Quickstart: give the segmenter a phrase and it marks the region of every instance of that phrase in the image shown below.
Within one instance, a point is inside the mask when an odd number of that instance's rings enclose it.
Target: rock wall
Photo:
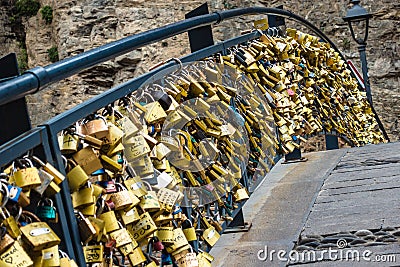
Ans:
[[[177,2],[170,0],[159,1],[129,0],[40,0],[42,6],[49,5],[53,8],[53,20],[50,26],[45,23],[40,13],[33,17],[23,20],[29,67],[50,64],[47,50],[53,46],[57,46],[60,59],[66,58],[118,39],[183,19],[185,14],[205,1],[190,0]],[[190,50],[186,34],[181,34],[158,43],[141,48],[97,66],[53,85],[41,92],[28,98],[33,123],[38,124],[57,114],[62,112],[115,85],[146,72],[150,66],[169,58],[187,54]],[[392,140],[400,139],[399,121],[400,117],[400,80],[399,76],[400,60],[399,51],[400,29],[400,2],[388,0],[365,0],[361,2],[373,15],[369,35],[367,51],[372,89],[375,106]],[[208,0],[210,11],[257,5],[271,7],[282,5],[287,9],[306,18],[317,26],[334,41],[343,53],[359,67],[357,46],[350,36],[348,28],[341,18],[345,14],[348,1],[341,0],[333,2],[327,0],[319,1],[305,0],[301,1],[287,0],[283,1],[275,0],[264,1],[246,0]],[[4,45],[0,47],[0,55],[14,51],[21,53],[19,42],[7,19],[14,1],[10,0],[2,0],[0,8],[0,40]],[[251,21],[256,17],[248,17],[227,21],[213,27],[216,41],[235,36],[242,30],[251,28]],[[289,26],[302,29],[298,24],[288,21]]]

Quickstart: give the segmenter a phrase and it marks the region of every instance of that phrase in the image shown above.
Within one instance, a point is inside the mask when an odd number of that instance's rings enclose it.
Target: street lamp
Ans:
[[[359,45],[358,48],[360,55],[364,84],[368,101],[372,106],[372,98],[369,80],[368,75],[368,70],[366,56],[366,43],[368,36],[369,19],[373,16],[367,12],[367,10],[359,5],[360,1],[358,0],[351,0],[352,7],[348,9],[346,16],[342,19],[347,22],[348,22],[352,37],[357,43]],[[359,38],[359,37],[355,35],[354,28],[357,24],[361,24],[365,25],[364,34],[360,34],[363,35],[363,38]]]

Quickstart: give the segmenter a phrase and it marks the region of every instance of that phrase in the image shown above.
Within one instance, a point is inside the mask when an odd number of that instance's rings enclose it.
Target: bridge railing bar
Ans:
[[[144,46],[202,26],[218,23],[224,20],[247,15],[267,14],[281,16],[288,19],[292,19],[307,27],[323,40],[330,44],[334,49],[340,53],[336,46],[316,27],[299,16],[288,11],[280,9],[257,7],[228,10],[200,16],[174,23],[113,42],[88,51],[78,55],[44,67],[37,67],[28,71],[24,74],[0,85],[0,105],[39,91],[47,85],[61,80],[110,59]],[[75,122],[93,113],[107,105],[137,90],[144,82],[155,74],[172,66],[177,66],[175,62],[168,62],[157,69],[112,88],[107,91],[92,98],[59,115],[55,116],[40,127],[29,132],[0,147],[0,155],[4,156],[4,162],[17,157],[23,152],[33,148],[33,144],[45,147],[47,158],[53,162],[61,171],[65,173],[57,138],[57,133],[68,127]],[[60,195],[63,205],[59,208],[59,212],[64,211],[66,216],[64,223],[69,227],[63,230],[67,231],[71,241],[69,245],[68,252],[74,247],[72,257],[76,259],[79,266],[85,266],[85,261],[79,238],[79,231],[75,218],[67,183],[63,182],[61,186],[62,190]],[[202,59],[218,52],[225,52],[227,48],[256,38],[261,35],[257,30],[248,34],[243,35],[203,49],[181,58],[183,63]],[[241,203],[233,215],[240,212],[243,203]],[[227,224],[222,227],[226,228]]]

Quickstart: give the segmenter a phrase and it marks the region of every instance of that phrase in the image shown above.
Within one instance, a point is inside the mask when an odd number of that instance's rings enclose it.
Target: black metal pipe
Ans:
[[[276,15],[289,19],[293,19],[306,26],[322,39],[330,44],[336,50],[340,53],[333,42],[316,27],[312,24],[301,17],[289,11],[275,8],[255,7],[228,10],[200,16],[181,21],[121,39],[63,60],[45,67],[39,67],[29,70],[19,77],[0,85],[0,105],[4,104],[40,90],[46,85],[58,81],[103,62],[129,52],[140,47],[153,43],[196,28],[220,22],[224,20],[247,15],[265,14]]]
[[[361,43],[363,44],[359,44],[358,49],[360,55],[362,71],[364,83],[365,88],[366,92],[367,99],[371,106],[372,106],[372,97],[369,79],[368,73],[368,69],[366,55],[366,43]]]

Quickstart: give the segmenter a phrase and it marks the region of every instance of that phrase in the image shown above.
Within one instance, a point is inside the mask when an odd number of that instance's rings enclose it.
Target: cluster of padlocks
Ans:
[[[230,55],[223,57],[224,64],[234,67],[243,72],[260,88],[268,100],[274,112],[275,122],[279,129],[283,152],[288,153],[299,147],[297,138],[323,131],[330,132],[334,130],[339,134],[345,136],[356,146],[385,141],[368,102],[364,91],[360,91],[357,84],[345,62],[334,49],[330,48],[329,44],[319,41],[317,37],[292,29],[288,29],[286,37],[272,37],[265,35],[257,41],[253,41],[239,48]]]
[[[27,156],[16,160],[0,175],[1,214],[0,239],[0,266],[9,267],[19,266],[23,267],[34,266],[77,266],[74,260],[70,259],[67,254],[59,249],[59,245],[61,240],[52,227],[58,224],[58,213],[54,205],[52,199],[60,190],[59,184],[65,180],[65,176],[50,164],[42,162],[40,159],[34,156]]]
[[[153,78],[132,94],[86,118],[65,130],[60,137],[60,148],[65,157],[66,169],[72,201],[79,223],[83,247],[87,263],[101,263],[110,259],[122,265],[158,265],[157,260],[161,260],[164,266],[176,261],[179,266],[209,266],[213,258],[206,252],[219,240],[223,223],[232,220],[232,213],[239,203],[249,198],[248,187],[244,184],[243,175],[265,174],[274,162],[276,139],[272,113],[260,90],[244,75],[238,73],[230,67],[210,61],[187,64]]]
[[[183,267],[210,266],[213,259],[208,251],[218,240],[227,223],[231,221],[236,208],[249,197],[248,188],[270,170],[277,152],[288,153],[299,147],[304,135],[333,130],[346,136],[355,146],[384,141],[365,96],[358,88],[345,63],[333,49],[313,36],[289,29],[286,37],[265,36],[230,49],[228,55],[215,55],[203,61],[183,65],[162,71],[146,82],[135,92],[111,104],[64,130],[59,137],[60,150],[63,155],[67,182],[79,229],[82,246],[87,266],[152,266],[176,264]],[[75,266],[65,253],[58,249],[60,239],[50,227],[57,222],[57,212],[53,205],[53,196],[60,191],[59,185],[65,177],[49,164],[30,156],[16,160],[1,177],[1,227],[0,262],[14,266],[18,266],[8,262],[11,255],[17,252],[20,266]]]

